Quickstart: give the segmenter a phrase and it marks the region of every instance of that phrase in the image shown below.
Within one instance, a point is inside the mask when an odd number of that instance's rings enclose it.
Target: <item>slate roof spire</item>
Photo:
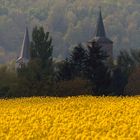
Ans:
[[[103,21],[102,15],[101,6],[100,9],[99,14],[96,27],[96,32],[95,36],[98,37],[106,37],[106,34]]]
[[[29,36],[28,27],[26,26],[24,37],[21,50],[20,55],[17,60],[17,63],[23,63],[27,64],[30,58],[30,41]]]
[[[21,58],[24,58],[29,59],[30,57],[29,49],[30,43],[29,38],[28,27],[26,26],[24,37],[23,44],[22,45],[22,49],[20,55]]]

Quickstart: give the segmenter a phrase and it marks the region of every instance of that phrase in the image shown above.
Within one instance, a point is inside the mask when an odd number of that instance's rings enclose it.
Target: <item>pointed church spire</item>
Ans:
[[[25,31],[24,38],[22,46],[22,49],[20,55],[21,58],[29,59],[30,56],[29,51],[30,42],[29,39],[28,27],[26,27]]]
[[[30,45],[30,41],[29,38],[28,27],[26,27],[23,41],[21,50],[20,55],[17,60],[17,63],[20,63],[18,64],[22,63],[27,64],[30,58],[30,47],[29,49]]]
[[[96,27],[96,32],[95,36],[98,37],[106,37],[106,34],[105,30],[102,16],[101,7],[100,8],[97,24]]]

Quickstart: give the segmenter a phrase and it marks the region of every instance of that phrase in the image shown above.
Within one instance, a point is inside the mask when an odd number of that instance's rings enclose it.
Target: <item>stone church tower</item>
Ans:
[[[105,52],[106,52],[109,57],[108,58],[109,61],[112,61],[113,59],[113,43],[108,37],[107,39],[106,32],[104,26],[102,15],[101,8],[100,10],[97,22],[95,35],[93,39],[90,41],[89,42],[89,43],[93,43],[94,42],[99,44],[99,47],[100,45]]]
[[[30,59],[30,43],[28,29],[26,26],[24,37],[22,46],[20,54],[16,61],[16,68],[19,68],[23,65],[21,64],[27,65]]]

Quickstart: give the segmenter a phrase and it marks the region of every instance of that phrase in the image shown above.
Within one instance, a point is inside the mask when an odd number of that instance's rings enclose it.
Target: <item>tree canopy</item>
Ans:
[[[16,58],[20,49],[22,42],[24,31],[26,24],[30,27],[30,32],[35,25],[43,25],[46,30],[50,32],[53,38],[54,52],[54,57],[62,58],[71,47],[81,42],[86,42],[91,39],[94,35],[96,23],[98,12],[98,7],[101,6],[105,25],[107,33],[107,36],[111,38],[114,42],[114,52],[115,56],[120,49],[134,48],[138,48],[140,43],[140,10],[140,5],[139,0],[127,0],[127,2],[124,0],[116,0],[118,1],[110,0],[75,0],[42,0],[1,0],[0,5],[0,63]]]

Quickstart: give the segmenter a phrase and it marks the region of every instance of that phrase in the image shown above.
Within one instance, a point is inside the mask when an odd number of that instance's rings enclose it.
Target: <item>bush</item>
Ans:
[[[135,69],[130,76],[128,80],[128,83],[125,89],[125,94],[128,95],[140,95],[140,66],[136,68]]]
[[[15,95],[14,91],[16,90],[14,90],[15,86],[17,83],[17,77],[15,71],[10,69],[8,65],[1,65],[0,68],[0,97],[2,98],[6,97],[10,97],[13,96],[13,92]]]
[[[60,81],[54,85],[54,92],[53,90],[54,96],[64,97],[67,96],[74,96],[83,95],[92,94],[92,90],[91,85],[89,82],[89,81],[78,78],[75,78],[77,79],[66,81]]]

